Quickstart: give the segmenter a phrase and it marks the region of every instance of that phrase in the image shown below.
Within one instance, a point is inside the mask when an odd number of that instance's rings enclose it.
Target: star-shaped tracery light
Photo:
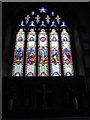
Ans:
[[[28,14],[25,18],[26,20],[26,24],[28,24],[29,20],[31,17],[30,18]]]
[[[50,18],[48,14],[46,18],[45,18],[48,24],[49,24],[51,18]]]
[[[30,13],[33,15],[36,13],[33,11]]]
[[[61,27],[67,27],[67,24],[66,26],[65,21],[62,21],[62,23]]]
[[[40,18],[38,14],[35,18],[37,23],[38,24],[40,20],[39,21]]]
[[[42,12],[46,13],[47,8],[46,10],[43,6],[42,8],[39,8],[40,12],[42,13]]]
[[[60,19],[61,19],[58,14],[55,18],[56,19],[58,24],[60,24]]]

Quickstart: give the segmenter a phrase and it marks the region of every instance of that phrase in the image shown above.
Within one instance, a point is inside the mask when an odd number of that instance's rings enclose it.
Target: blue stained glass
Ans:
[[[30,13],[33,15],[36,13],[33,11]]]
[[[30,18],[28,14],[26,18],[25,16],[26,22],[27,25],[29,21],[29,20],[31,17]]]
[[[29,52],[28,53],[29,56],[31,54],[36,51],[31,48]]]
[[[36,22],[38,24],[40,20],[39,21],[40,18],[38,14],[36,18],[35,16]]]
[[[58,24],[60,24],[60,19],[61,19],[58,14],[55,18],[56,19]]]
[[[16,52],[20,53],[24,51],[19,48]]]
[[[58,50],[55,50],[55,55],[58,54]],[[52,50],[52,54],[54,54],[54,50]]]
[[[56,21],[52,21],[52,23],[51,27],[56,27],[55,22]]]
[[[24,23],[24,21],[22,20],[20,25],[18,26],[25,26]]]
[[[26,24],[28,24],[29,20],[26,20]]]
[[[39,20],[36,20],[37,25],[39,22]]]
[[[60,24],[60,20],[57,20],[57,23]]]
[[[70,53],[70,50],[66,48],[64,51],[67,53]]]
[[[54,16],[54,12],[53,11],[51,12],[52,16]]]
[[[46,18],[45,18],[47,22],[48,25],[50,23],[50,19],[51,19],[48,14]]]
[[[67,26],[63,20],[62,23],[61,27],[67,27]]]
[[[47,24],[51,23],[50,22],[50,20],[47,20]]]
[[[31,21],[31,25],[28,26],[35,27],[34,22],[35,21]]]
[[[44,21],[41,22],[43,23],[39,26],[43,27],[42,26],[46,27],[46,24],[45,26]]]
[[[42,12],[46,13],[47,8],[46,10],[43,6],[42,8],[39,8],[40,12],[42,13]]]
[[[43,53],[44,50],[44,54],[45,56],[47,54],[47,52],[43,46],[41,52],[40,50],[40,55],[42,55]]]

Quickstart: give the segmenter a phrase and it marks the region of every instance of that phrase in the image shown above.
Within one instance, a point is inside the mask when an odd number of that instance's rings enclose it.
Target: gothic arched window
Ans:
[[[46,12],[49,11],[43,7],[36,11],[33,11],[32,10],[31,15],[27,15],[21,22],[19,25],[18,30],[16,36],[15,48],[14,53],[13,65],[12,76],[74,76],[73,60],[72,59],[71,45],[69,31],[68,27],[63,19],[53,11],[51,11],[51,13]],[[37,14],[37,11],[38,11],[39,14]]]

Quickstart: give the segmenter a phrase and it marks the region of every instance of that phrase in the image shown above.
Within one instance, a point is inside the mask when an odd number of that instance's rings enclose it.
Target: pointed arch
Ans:
[[[25,37],[25,33],[22,27],[21,30],[20,28],[18,33],[17,31],[16,37],[15,48],[14,52],[13,65],[12,76],[23,76],[23,71],[24,57],[24,51]]]
[[[27,37],[27,42],[26,53],[26,57],[25,70],[25,76],[36,76],[36,33],[34,29],[30,29],[30,33],[29,31]]]
[[[41,29],[41,30],[38,37],[38,76],[48,76],[49,75],[49,71],[48,68],[49,70],[48,63],[48,39],[47,34],[45,30],[46,29]]]
[[[61,43],[62,53],[63,67],[64,76],[73,76],[74,74],[73,64],[72,55],[71,49],[70,36],[65,28],[64,28],[61,33]]]
[[[60,48],[59,43],[59,38],[58,34],[55,29],[54,27],[50,33],[50,39],[49,37],[50,43],[50,64],[51,72],[51,76],[61,76],[61,71],[60,58],[60,50],[59,46]]]
[[[39,9],[39,14],[35,14],[38,12],[32,10],[31,15],[30,17],[29,14],[25,17],[25,20],[22,20],[20,24],[19,23],[19,27],[23,27],[21,28],[18,34],[21,34],[19,33],[23,32],[23,37],[24,41],[22,43],[26,42],[26,46],[25,45],[26,51],[25,65],[25,76],[50,76],[73,76],[74,74],[73,62],[72,57],[71,49],[70,36],[68,32],[67,31],[68,26],[62,18],[53,11],[47,14],[47,8],[46,10],[44,7],[40,8]],[[20,54],[23,54],[22,58],[19,54],[18,52],[14,54],[18,54],[13,56],[17,57],[21,57],[21,58],[21,59],[16,59],[17,63],[14,62],[13,75],[23,76],[23,71],[24,57],[24,48],[25,47],[21,46],[23,52],[21,53]],[[19,44],[19,40],[17,43],[17,36],[16,39],[17,47]],[[26,28],[26,33],[23,30],[23,28]],[[27,40],[25,42],[25,33],[26,35]],[[61,28],[62,32],[58,32]],[[20,60],[22,59],[22,62],[20,64]],[[36,56],[36,52],[37,54],[37,59]],[[28,33],[28,29],[30,30]],[[18,47],[17,50],[19,49]],[[49,55],[50,53],[50,57]],[[62,59],[61,57],[62,55]],[[37,67],[37,71],[36,69]],[[17,65],[18,64],[20,65]],[[64,67],[61,67],[62,66]]]

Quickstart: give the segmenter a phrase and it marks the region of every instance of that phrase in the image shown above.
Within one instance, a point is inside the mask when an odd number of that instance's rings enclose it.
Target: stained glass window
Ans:
[[[51,76],[61,76],[61,72],[60,59],[60,54],[59,43],[59,39],[58,34],[55,29],[52,29],[51,33],[50,34],[50,62],[51,72]]]
[[[64,76],[73,76],[74,75],[73,68],[73,64],[72,57],[71,48],[70,37],[67,31],[65,30],[67,29],[63,29],[61,33],[61,43],[62,51],[62,55],[63,59],[62,57],[63,61],[63,68]]]
[[[39,32],[38,43],[38,76],[48,76],[49,75],[48,72],[49,71],[48,68],[49,70],[48,63],[48,45],[47,32],[46,34],[45,29],[41,29],[40,34]]]
[[[30,31],[27,36],[27,42],[26,55],[26,60],[25,73],[26,76],[35,76],[36,74],[36,34],[34,30],[35,29],[30,29]]]
[[[69,31],[67,31],[68,26],[62,18],[56,13],[53,10],[48,12],[48,9],[43,7],[41,7],[36,11],[32,10],[30,15],[29,17],[29,13],[23,20],[22,19],[19,25],[19,32],[17,32],[15,46],[14,55],[13,68],[12,72],[12,76],[49,76],[49,75],[53,77],[54,76],[73,76],[74,74],[73,62],[72,57],[71,47],[71,43],[70,38]],[[60,31],[61,29],[61,33]]]
[[[12,76],[23,76],[23,70],[24,56],[24,44],[25,38],[25,34],[23,30],[24,29],[20,29],[16,36],[15,48],[14,52],[14,56],[13,67]]]

